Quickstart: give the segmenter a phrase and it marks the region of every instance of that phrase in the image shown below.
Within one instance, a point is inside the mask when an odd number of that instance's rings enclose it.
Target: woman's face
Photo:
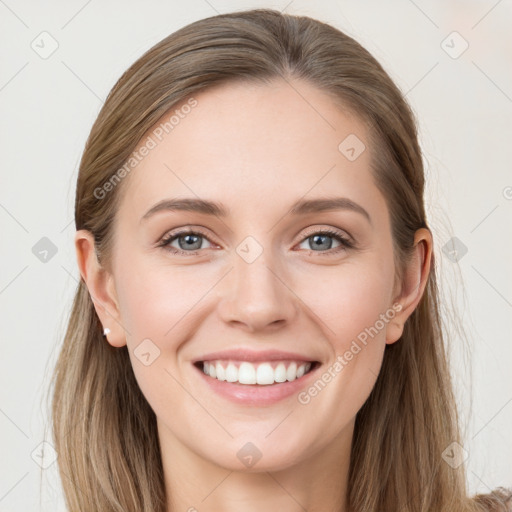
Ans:
[[[371,149],[364,125],[355,117],[339,110],[328,96],[304,82],[275,81],[270,85],[228,84],[196,94],[190,108],[182,108],[166,129],[156,125],[139,144],[149,148],[122,184],[123,196],[116,220],[111,283],[116,306],[111,313],[121,326],[106,315],[102,325],[110,327],[109,342],[117,346],[127,345],[137,382],[157,417],[161,445],[236,471],[254,466],[256,470],[285,468],[339,445],[351,435],[355,416],[370,393],[379,372],[386,343],[396,341],[400,333],[394,322],[401,318],[393,287],[394,269],[389,213],[384,198],[374,184],[370,171]],[[218,380],[200,369],[207,359],[223,379],[239,379],[247,383]],[[311,371],[298,378],[294,368],[311,362]],[[325,198],[338,203],[322,209]]]

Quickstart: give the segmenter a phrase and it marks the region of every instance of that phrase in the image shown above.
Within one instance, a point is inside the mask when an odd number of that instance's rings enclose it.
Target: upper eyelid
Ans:
[[[303,239],[313,235],[314,234],[323,232],[327,231],[331,235],[336,235],[342,238],[347,239],[352,242],[355,242],[353,238],[347,231],[340,228],[329,227],[319,228],[314,226],[306,228],[306,233],[303,238]]]
[[[215,243],[210,236],[198,228],[187,228],[179,229],[179,227],[177,232],[171,231],[167,232],[161,237],[161,241],[166,241],[174,239],[180,236],[183,236],[189,234],[196,234],[201,236],[209,240],[210,242]]]

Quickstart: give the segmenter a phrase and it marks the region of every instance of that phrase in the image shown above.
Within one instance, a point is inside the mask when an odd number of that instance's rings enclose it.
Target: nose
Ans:
[[[234,267],[223,281],[222,294],[218,307],[218,312],[222,320],[227,323],[238,326],[250,332],[265,331],[271,331],[289,324],[297,313],[299,300],[287,282],[287,272],[276,261],[267,255],[268,251],[264,251],[255,261],[249,263],[237,254],[234,255]]]

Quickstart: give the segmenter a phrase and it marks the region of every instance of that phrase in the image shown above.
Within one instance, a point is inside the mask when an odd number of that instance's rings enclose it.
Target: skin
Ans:
[[[111,272],[98,265],[90,232],[78,231],[75,239],[78,263],[103,326],[109,328],[108,342],[117,348],[127,345],[137,382],[156,415],[170,511],[346,511],[347,479],[355,416],[371,392],[380,370],[385,346],[399,340],[405,321],[415,309],[423,293],[430,268],[432,241],[429,230],[421,229],[415,235],[415,252],[400,288],[393,289],[394,267],[388,207],[370,174],[371,149],[364,124],[356,117],[335,107],[328,96],[305,82],[276,80],[269,85],[227,84],[194,95],[199,104],[147,155],[122,184],[124,194],[116,220]],[[209,390],[190,362],[209,352],[238,347],[257,350],[278,349],[306,354],[323,364],[319,376],[350,348],[351,342],[367,327],[371,326],[396,303],[402,308],[307,405],[299,403],[296,395],[266,407],[237,405]],[[192,196],[221,202],[231,211],[226,219],[194,212],[162,211],[141,222],[143,215],[161,199]],[[317,212],[295,217],[288,212],[296,200],[344,196],[361,205],[370,214],[371,224],[362,214],[348,210]],[[157,244],[170,232],[185,227],[200,228],[205,237],[196,255],[175,255]],[[355,240],[356,248],[344,249],[335,238],[328,238],[317,252],[308,237],[327,227]],[[368,146],[355,161],[349,161],[337,147],[350,134],[354,134]],[[252,236],[264,251],[250,265],[235,250],[247,236]],[[148,337],[161,353],[148,367],[133,354],[138,345]],[[244,467],[236,453],[249,441],[263,454],[253,467]],[[176,237],[171,246],[181,248]]]

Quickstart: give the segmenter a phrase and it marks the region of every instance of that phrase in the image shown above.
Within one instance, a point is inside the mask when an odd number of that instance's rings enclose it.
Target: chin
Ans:
[[[245,435],[243,440],[231,440],[229,446],[225,446],[221,453],[216,454],[212,458],[208,453],[208,458],[215,464],[231,471],[248,473],[271,472],[285,470],[299,464],[304,455],[303,451],[305,443],[298,442],[288,448],[283,447],[283,443],[276,437],[274,440],[264,439],[260,442],[253,436],[254,441],[249,441]]]

